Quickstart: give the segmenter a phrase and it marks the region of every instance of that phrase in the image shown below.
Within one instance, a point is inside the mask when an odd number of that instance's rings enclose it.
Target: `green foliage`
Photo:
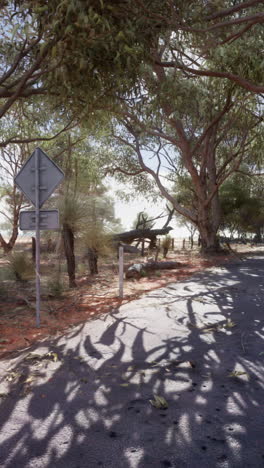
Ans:
[[[95,250],[98,255],[105,257],[112,255],[114,251],[114,247],[113,247],[111,235],[108,233],[106,233],[102,225],[92,226],[90,225],[82,235],[82,243],[87,250],[87,248]]]
[[[220,198],[222,209],[222,223],[221,225],[223,229],[228,229],[232,232],[245,233],[249,232],[259,234],[264,228],[264,217],[263,186],[262,180],[259,180],[254,177],[235,175],[223,185],[220,191]]]
[[[140,277],[142,277],[143,278],[148,276],[148,272],[147,274],[146,270],[142,269],[140,272]]]
[[[29,8],[28,13],[37,19],[38,26],[43,35],[44,44],[51,44],[50,64],[59,61],[60,65],[48,77],[48,86],[53,90],[78,105],[77,100],[85,98],[86,102],[96,102],[104,96],[104,102],[109,91],[121,90],[124,92],[130,89],[132,83],[136,82],[139,66],[144,58],[148,55],[152,46],[156,39],[157,29],[161,30],[160,20],[146,16],[142,16],[140,7],[135,2],[130,0],[125,3],[108,0],[101,2],[96,0],[88,2],[65,0],[55,0],[51,2],[47,0],[20,0],[19,4],[23,7]],[[155,0],[152,3],[157,15],[160,11],[169,13],[168,6],[162,2]]]
[[[177,175],[174,186],[174,195],[177,200],[177,202],[186,208],[194,209],[197,205],[196,195],[194,190],[193,188],[192,181],[190,175],[189,175],[185,173]]]
[[[82,229],[80,232],[80,242],[86,252],[87,248],[95,249],[99,256],[107,256],[113,254],[112,236],[114,233],[120,230],[120,225],[119,220],[115,218],[113,200],[108,195],[106,190],[101,186],[98,190],[98,194],[92,194],[88,195],[85,201],[86,215],[83,221]]]
[[[48,92],[63,115],[72,116],[76,113],[85,128],[97,119],[99,109],[104,121],[116,115],[115,130],[119,147],[121,142],[128,142],[127,150],[117,151],[110,164],[113,174],[119,167],[123,173],[137,173],[136,182],[146,194],[151,177],[138,172],[144,166],[138,159],[138,146],[134,152],[136,138],[150,167],[148,173],[153,176],[153,171],[159,168],[159,176],[164,178],[163,196],[174,203],[175,209],[195,223],[206,218],[208,230],[217,230],[218,219],[207,221],[216,214],[217,196],[214,192],[233,171],[237,170],[240,161],[255,158],[260,144],[255,144],[258,125],[263,111],[261,102],[244,87],[243,78],[261,84],[264,62],[258,58],[263,46],[263,25],[250,25],[242,31],[236,23],[219,28],[210,15],[230,6],[230,2],[215,0],[211,2],[198,1],[191,4],[183,0],[167,2],[156,0],[149,2],[98,0],[85,1],[81,0],[18,0],[4,5],[3,36],[0,41],[4,59],[3,72],[14,62],[15,55],[24,45],[24,38],[30,43],[39,34],[41,38],[22,59],[13,76],[4,83],[4,90],[16,90],[20,81],[28,92]],[[186,172],[191,177],[193,198],[171,199],[170,183]],[[67,170],[69,183],[66,193],[76,194],[76,180],[72,183],[77,172],[82,174],[84,158],[77,171],[73,167],[78,158],[73,158]],[[258,4],[223,17],[233,20],[262,11]],[[34,69],[35,80],[24,83],[21,77],[37,59],[41,62]],[[220,70],[227,81],[213,76]],[[78,178],[84,194],[85,179]],[[241,77],[239,90],[234,74]],[[208,76],[197,76],[196,72],[203,74],[204,70],[209,72]],[[51,129],[53,122],[49,122],[45,128]],[[73,220],[74,214],[69,212],[67,216]],[[98,167],[95,163],[94,179]],[[161,189],[161,178],[157,184]],[[157,173],[153,180],[157,182]]]
[[[23,252],[13,252],[9,257],[9,267],[11,272],[14,276],[17,281],[26,281],[30,280],[34,278],[34,267],[31,259],[28,255]]]
[[[53,297],[58,298],[59,298],[62,296],[64,289],[64,285],[59,276],[60,275],[54,275],[56,276],[52,277],[48,280],[47,286],[48,294]]]
[[[155,271],[154,273],[155,277],[156,277],[160,278],[162,275],[160,271]]]
[[[81,230],[85,222],[86,217],[87,213],[87,205],[86,200],[83,200],[81,196],[74,196],[69,193],[66,196],[59,200],[60,221],[62,225],[64,224],[68,226],[75,233]]]

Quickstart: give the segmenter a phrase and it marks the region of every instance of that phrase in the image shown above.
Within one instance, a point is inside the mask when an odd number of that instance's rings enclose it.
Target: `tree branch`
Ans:
[[[259,94],[264,92],[264,85],[257,85],[239,76],[232,73],[215,71],[202,69],[197,69],[191,68],[181,64],[174,62],[166,61],[158,62],[156,61],[155,63],[160,66],[166,68],[171,68],[180,69],[190,73],[194,75],[200,76],[204,76],[224,78],[228,79],[236,83],[243,88],[255,93]]]
[[[263,4],[263,0],[249,0],[251,1],[244,2],[234,6],[218,12],[206,17],[207,20],[213,20],[218,18],[222,18],[226,16],[230,15],[238,11],[241,11],[242,9],[246,9],[258,4]]]

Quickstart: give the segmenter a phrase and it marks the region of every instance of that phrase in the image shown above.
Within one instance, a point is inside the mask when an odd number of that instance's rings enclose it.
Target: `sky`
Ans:
[[[151,216],[155,217],[164,211],[164,204],[158,203],[154,205],[139,197],[137,200],[128,202],[128,203],[117,200],[115,203],[115,209],[116,217],[120,218],[123,226],[126,231],[132,228],[132,223],[136,218],[137,214],[141,211],[145,211]],[[169,225],[174,228],[170,233],[171,236],[176,238],[185,238],[189,236],[187,229],[177,225],[176,218]],[[165,223],[164,218],[157,221],[155,227],[158,228],[162,227],[162,223]]]
[[[124,190],[128,192],[127,187],[123,186],[112,179],[111,178],[109,188],[109,193],[115,202],[115,214],[117,218],[120,218],[124,230],[131,230],[133,223],[137,217],[138,213],[144,211],[152,218],[154,218],[162,213],[166,213],[166,200],[162,202],[160,199],[155,203],[143,197],[134,195],[129,202],[122,200],[116,195],[116,191]],[[189,236],[188,229],[181,227],[177,224],[177,217],[175,216],[170,223],[170,226],[174,229],[171,232],[172,237],[184,238]],[[163,218],[156,221],[155,228],[161,228],[165,222],[166,218]]]

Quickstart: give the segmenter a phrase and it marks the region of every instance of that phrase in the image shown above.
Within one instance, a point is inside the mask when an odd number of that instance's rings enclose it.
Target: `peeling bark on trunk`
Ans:
[[[205,142],[203,157],[204,165],[201,180],[204,193],[204,199],[200,198],[198,202],[198,218],[197,227],[198,227],[201,239],[201,252],[205,254],[217,253],[221,251],[217,233],[220,225],[221,215],[221,210],[218,190],[216,169],[215,154],[215,146],[217,131],[217,123],[208,133]]]
[[[64,250],[67,263],[67,268],[69,280],[69,288],[73,288],[77,286],[75,278],[75,271],[76,267],[75,265],[74,244],[74,235],[71,228],[66,224],[63,224],[62,235],[64,247]]]

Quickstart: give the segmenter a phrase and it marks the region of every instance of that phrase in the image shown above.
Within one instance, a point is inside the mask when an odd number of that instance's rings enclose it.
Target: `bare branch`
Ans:
[[[1,77],[0,81],[0,85],[2,85],[14,72],[23,58],[40,42],[41,38],[39,35],[36,40],[35,40],[27,47],[26,48],[27,40],[26,38],[23,44],[20,51],[16,56],[12,65],[6,73]]]
[[[244,16],[244,17],[228,20],[221,23],[217,23],[207,28],[206,31],[211,31],[216,29],[225,27],[233,25],[245,23],[245,22],[253,24],[259,23],[263,23],[264,21],[264,14],[263,12],[259,12],[254,15]]]
[[[193,149],[191,153],[193,156],[197,150],[201,145],[207,135],[213,127],[217,125],[223,116],[232,108],[233,104],[231,100],[231,91],[230,91],[227,96],[225,104],[223,108],[213,119],[204,131],[198,140]]]
[[[218,18],[222,18],[226,16],[230,15],[238,11],[240,11],[244,9],[246,9],[258,4],[263,4],[263,0],[249,0],[251,1],[244,2],[234,6],[221,11],[213,14],[207,17],[206,19],[209,20],[213,20]]]
[[[213,70],[197,69],[191,68],[179,63],[167,61],[158,62],[156,61],[155,63],[160,66],[166,68],[171,68],[180,69],[188,72],[193,75],[200,76],[204,76],[224,78],[228,79],[236,83],[240,86],[254,93],[260,94],[264,92],[264,85],[257,85],[253,83],[249,82],[249,81],[242,77],[229,72],[211,71]]]
[[[166,221],[164,225],[163,224],[163,228],[166,228],[169,224],[175,212],[175,208],[173,207],[171,210],[170,208],[167,204],[166,207],[168,211],[168,216]]]
[[[20,138],[14,138],[12,137],[1,143],[0,141],[0,148],[5,147],[10,144],[16,144],[29,143],[39,141],[50,141],[56,139],[59,135],[76,127],[77,123],[77,122],[72,119],[71,120],[62,130],[61,130],[54,135],[50,137],[40,137]]]
[[[238,173],[242,173],[240,174],[250,177],[260,176],[264,176],[264,172],[258,173],[248,173],[242,170],[237,170],[234,172]]]
[[[143,169],[141,169],[131,172],[132,171],[127,171],[119,167],[114,167],[116,168],[110,168],[105,171],[104,176],[111,175],[112,175],[116,172],[119,172],[129,176],[135,176],[145,172]]]

